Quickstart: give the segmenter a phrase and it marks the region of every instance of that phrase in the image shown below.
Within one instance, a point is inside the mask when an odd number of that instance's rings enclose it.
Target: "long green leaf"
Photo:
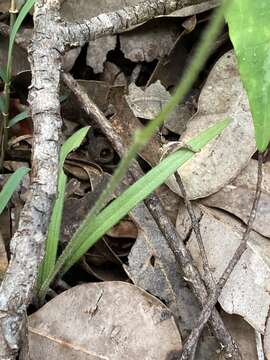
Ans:
[[[94,207],[89,213],[83,223],[77,231],[76,236],[71,239],[64,252],[57,261],[55,269],[45,281],[40,292],[40,297],[42,300],[50,283],[57,273],[72,254],[80,248],[81,244],[78,240],[80,240],[81,234],[85,223],[89,224],[101,210],[104,205],[105,201],[114,190],[119,183],[136,154],[149,140],[156,130],[168,116],[177,104],[181,102],[195,80],[206,61],[211,49],[212,45],[222,26],[223,22],[223,17],[224,11],[228,5],[230,0],[227,1],[223,2],[222,6],[216,11],[207,30],[204,34],[201,42],[195,54],[194,59],[190,64],[181,82],[177,88],[175,94],[174,94],[158,116],[152,121],[142,130],[136,133],[132,144],[127,153],[122,159],[119,165],[105,190],[101,195]]]
[[[12,54],[15,38],[18,31],[23,21],[30,10],[33,6],[36,0],[28,0],[23,6],[20,11],[16,20],[12,28],[10,36],[9,45],[8,55],[8,59],[7,63],[9,64],[10,63],[12,58]]]
[[[68,245],[57,261],[54,271],[50,273],[48,277],[44,282],[40,291],[41,298],[44,296],[50,283],[59,271],[62,276],[90,247],[133,208],[166,180],[166,178],[172,174],[181,166],[195,154],[191,151],[186,149],[181,149],[164,160],[131,186],[101,212],[96,217],[92,217],[88,222],[84,223],[80,231],[76,233],[72,239],[76,245],[76,247]],[[211,140],[216,136],[221,133],[224,128],[228,126],[230,120],[226,119],[203,132],[188,142],[193,149],[199,151]]]
[[[91,217],[99,213],[99,212],[103,207],[107,200],[119,183],[126,172],[130,164],[139,152],[146,144],[155,132],[156,130],[165,120],[178,103],[181,102],[198,75],[206,60],[208,55],[211,51],[212,44],[222,26],[224,20],[223,16],[224,10],[228,5],[228,0],[216,11],[208,30],[204,34],[202,41],[195,54],[194,60],[190,64],[182,80],[178,86],[174,94],[158,115],[144,128],[136,132],[132,143],[126,154],[122,158],[116,170],[110,180],[107,186],[83,222],[88,222]],[[76,241],[73,245],[73,238],[71,242],[75,249],[77,246]],[[82,227],[77,230],[80,232]]]
[[[4,68],[0,68],[0,76],[4,83],[8,82],[7,81],[7,74],[5,69]]]
[[[0,193],[0,215],[4,209],[9,201],[12,195],[25,175],[31,170],[25,167],[21,167],[16,170],[10,177],[4,186],[1,192]]]
[[[67,180],[67,177],[64,172],[63,169],[64,162],[68,154],[73,151],[80,146],[88,131],[90,127],[84,127],[76,132],[62,145],[60,155],[60,168],[58,180],[58,196],[55,202],[48,230],[48,235],[46,245],[44,260],[40,270],[38,282],[39,287],[47,277],[54,267],[56,259],[57,251],[59,240],[62,217],[64,202],[65,189]]]
[[[1,113],[5,113],[6,107],[5,99],[4,96],[0,96],[0,109]]]
[[[19,122],[28,118],[29,116],[29,115],[28,111],[24,111],[20,113],[14,117],[9,121],[8,127],[12,127],[13,126]]]
[[[226,15],[226,19],[228,23],[230,37],[234,47],[238,62],[241,78],[247,92],[254,123],[256,142],[259,151],[264,151],[268,146],[270,139],[270,46],[270,0],[232,0],[232,3],[228,9]]]

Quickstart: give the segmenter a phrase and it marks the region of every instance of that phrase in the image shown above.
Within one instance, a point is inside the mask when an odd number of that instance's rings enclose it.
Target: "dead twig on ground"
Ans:
[[[204,306],[196,326],[192,331],[186,343],[185,343],[183,352],[180,360],[189,360],[191,354],[196,346],[201,333],[211,314],[215,305],[217,302],[222,290],[235,267],[243,254],[247,248],[247,243],[256,215],[258,205],[261,193],[262,176],[263,154],[259,152],[258,161],[258,167],[257,184],[255,196],[253,204],[247,226],[240,243],[228,265],[221,276],[218,282],[214,291],[210,295],[205,305]]]

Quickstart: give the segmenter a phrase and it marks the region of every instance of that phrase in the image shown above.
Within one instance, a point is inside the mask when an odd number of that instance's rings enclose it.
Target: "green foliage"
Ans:
[[[25,167],[20,167],[22,168],[17,169],[10,177],[4,186],[1,192],[0,193],[0,215],[4,209],[9,201],[12,195],[21,181],[24,176],[31,170]]]
[[[55,270],[55,276],[58,271],[63,274],[80,259],[91,246],[99,239],[112,227],[116,224],[131,210],[141,201],[143,200],[153,191],[159,186],[172,174],[188,160],[192,158],[195,152],[185,149],[181,149],[163,160],[155,167],[125,191],[96,216],[89,218],[80,228],[75,234],[65,250],[58,260]],[[188,142],[192,149],[199,151],[211,140],[217,135],[231,122],[228,118],[203,132]]]
[[[4,96],[0,96],[0,110],[3,114],[5,112],[6,106],[5,98]]]
[[[43,263],[40,270],[39,277],[39,284],[41,285],[48,276],[51,270],[54,268],[59,240],[62,217],[64,202],[65,189],[67,180],[67,177],[64,172],[63,168],[64,162],[68,154],[73,151],[80,146],[88,131],[90,127],[84,127],[76,132],[62,145],[60,155],[60,167],[58,181],[58,196],[55,203],[52,214],[51,219],[49,226],[44,259]]]
[[[27,0],[24,5],[23,5],[13,26],[12,27],[10,35],[9,46],[8,55],[7,68],[9,68],[9,64],[11,63],[13,48],[16,35],[23,21],[33,6],[36,0]]]
[[[165,160],[141,179],[119,198],[117,205],[110,205],[100,212],[109,196],[115,189],[121,180],[135,156],[149,140],[156,130],[168,116],[177,104],[182,101],[205,63],[208,56],[211,51],[211,46],[215,39],[223,23],[223,13],[227,5],[225,1],[224,4],[218,9],[213,17],[209,28],[206,32],[198,48],[194,58],[181,82],[177,88],[175,93],[159,115],[144,128],[135,134],[132,144],[126,155],[122,159],[118,167],[105,190],[101,195],[97,202],[75,234],[57,261],[55,267],[52,269],[39,290],[39,297],[42,301],[51,282],[60,270],[62,274],[96,241],[114,224],[118,221],[139,202],[142,200],[180,166],[194,154],[187,150],[182,150],[178,153],[172,155]],[[225,120],[222,124],[208,130],[195,138],[191,144],[199,149],[225,127],[229,123]],[[124,208],[124,203],[129,204]],[[121,213],[120,203],[123,209]]]
[[[7,82],[7,74],[5,69],[1,68],[0,69],[0,78],[4,81],[2,82]]]
[[[29,114],[28,111],[24,111],[20,113],[11,119],[8,124],[8,127],[12,127],[13,126],[19,122],[28,118],[29,118]]]
[[[234,47],[238,62],[240,75],[247,92],[254,123],[256,142],[258,150],[262,152],[267,149],[270,139],[270,50],[269,46],[270,42],[270,24],[269,20],[270,10],[270,0],[232,0],[230,5],[226,13],[226,19],[228,23],[230,37]]]

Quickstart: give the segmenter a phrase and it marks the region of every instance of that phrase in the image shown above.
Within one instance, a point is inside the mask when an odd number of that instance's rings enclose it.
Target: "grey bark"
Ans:
[[[32,168],[30,193],[21,214],[18,228],[11,241],[11,259],[6,273],[0,288],[0,360],[12,360],[16,358],[21,344],[21,333],[24,317],[28,304],[31,302],[38,271],[38,267],[42,259],[49,218],[56,191],[58,167],[59,139],[61,124],[60,109],[58,92],[59,84],[60,55],[61,45],[57,36],[58,12],[58,1],[51,1],[37,0],[34,17],[35,29],[32,45],[29,52],[29,56],[32,72],[32,82],[29,99],[34,127],[32,155]]]

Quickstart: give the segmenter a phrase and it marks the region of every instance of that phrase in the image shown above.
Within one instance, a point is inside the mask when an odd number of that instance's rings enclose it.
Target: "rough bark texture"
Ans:
[[[165,15],[182,8],[191,5],[199,4],[205,2],[202,0],[147,0],[138,5],[126,7],[118,11],[102,14],[89,20],[86,20],[82,22],[73,24],[67,23],[62,26],[62,34],[65,46],[80,46],[89,41],[108,34],[115,34],[128,29],[134,26],[142,23],[160,15]]]
[[[11,241],[11,258],[7,272],[0,288],[0,360],[15,360],[19,350],[22,324],[27,305],[31,302],[39,265],[43,255],[49,217],[56,192],[58,165],[59,141],[59,132],[61,124],[58,90],[59,84],[60,54],[58,44],[57,32],[54,28],[58,21],[58,1],[48,0],[37,0],[34,17],[35,27],[33,42],[29,55],[32,71],[32,84],[29,99],[31,107],[34,130],[32,154],[32,169],[30,195],[22,211],[18,229]]]

